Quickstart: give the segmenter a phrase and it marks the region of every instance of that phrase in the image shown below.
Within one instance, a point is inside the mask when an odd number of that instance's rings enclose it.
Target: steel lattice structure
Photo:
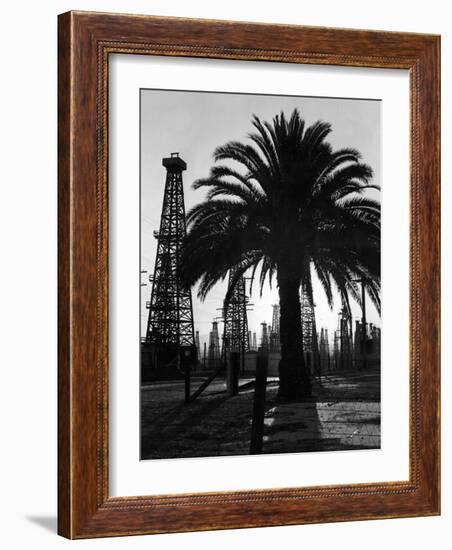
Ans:
[[[270,351],[275,352],[280,352],[280,308],[279,304],[274,304],[272,307],[273,309],[271,330],[270,337]]]
[[[262,329],[261,348],[265,351],[269,351],[269,341],[268,330],[268,326],[266,322],[261,322]]]
[[[335,333],[335,346],[334,350],[335,358],[335,366],[341,368],[346,368],[351,367],[353,346],[351,327],[351,318],[344,308],[339,312],[338,319],[338,327]]]
[[[339,325],[341,348],[341,354],[350,354],[352,350],[351,318],[344,309],[342,309],[339,316]]]
[[[224,306],[223,310],[224,318],[224,345],[228,351],[238,352],[243,356],[250,348],[248,329],[247,310],[248,299],[246,295],[245,285],[245,281],[242,276],[236,284],[230,300],[228,304]],[[229,287],[235,274],[234,267],[229,272]]]
[[[322,370],[326,370],[329,366],[330,360],[330,350],[329,345],[328,328],[321,328],[319,348],[319,352],[320,366]]]
[[[307,293],[302,290],[301,310],[302,322],[303,346],[304,352],[310,352],[316,354],[318,353],[318,343],[315,317],[314,306]]]
[[[192,301],[191,291],[184,288],[178,275],[178,267],[181,255],[183,240],[186,235],[186,224],[182,173],[186,168],[186,163],[180,158],[178,153],[172,153],[170,157],[163,159],[162,164],[167,170],[166,180],[159,231],[154,233],[158,243],[154,273],[151,279],[153,283],[150,303],[146,337],[146,343],[176,349],[181,346],[195,346]]]
[[[220,359],[220,345],[218,329],[218,321],[213,321],[212,325],[212,329],[209,334],[209,338],[208,357],[209,368],[216,368]]]

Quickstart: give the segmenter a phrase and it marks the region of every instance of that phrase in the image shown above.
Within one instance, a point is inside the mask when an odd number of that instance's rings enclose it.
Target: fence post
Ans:
[[[191,371],[196,359],[196,349],[192,346],[181,346],[179,353],[179,363],[180,367],[184,374],[185,388],[185,403],[190,403],[190,395]]]
[[[185,403],[189,403],[190,401],[190,369],[188,366],[185,371]]]
[[[268,354],[260,351],[257,356],[256,369],[255,388],[253,408],[250,449],[250,454],[258,454],[262,453],[263,440],[265,407],[268,363]]]

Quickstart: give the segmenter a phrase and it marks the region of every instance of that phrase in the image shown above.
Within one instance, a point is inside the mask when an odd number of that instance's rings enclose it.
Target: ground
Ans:
[[[378,368],[362,371],[336,372],[323,376],[313,383],[313,397],[302,403],[282,403],[277,398],[278,381],[274,377],[267,380],[263,446],[263,453],[273,453],[380,448],[380,372]],[[215,380],[196,400],[188,404],[184,404],[184,381],[173,381],[157,382],[143,386],[141,391],[142,427],[141,458],[145,459],[235,455],[249,454],[254,391],[254,378],[241,378],[238,396],[229,397],[226,392],[226,384],[224,379]],[[203,382],[203,377],[192,377],[192,393]]]

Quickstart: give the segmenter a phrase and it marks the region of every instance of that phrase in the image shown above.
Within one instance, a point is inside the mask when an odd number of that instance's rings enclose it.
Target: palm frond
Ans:
[[[213,166],[208,177],[195,180],[194,189],[205,189],[206,198],[187,212],[188,234],[185,240],[180,269],[181,276],[187,285],[199,284],[199,296],[203,299],[217,282],[224,279],[232,268],[234,272],[224,301],[229,299],[236,283],[249,269],[251,273],[251,293],[255,277],[258,272],[260,295],[267,283],[271,285],[273,275],[290,259],[290,276],[312,291],[312,273],[317,275],[330,308],[333,308],[333,289],[336,288],[345,311],[351,315],[350,300],[361,301],[357,279],[366,279],[367,293],[379,312],[380,301],[380,201],[368,189],[379,190],[379,186],[372,181],[373,173],[371,167],[363,162],[358,150],[351,148],[333,149],[327,138],[333,129],[329,123],[320,120],[308,126],[295,108],[289,117],[283,112],[278,113],[271,122],[261,120],[255,115],[252,119],[252,132],[248,134],[248,142],[231,141],[215,149]]]

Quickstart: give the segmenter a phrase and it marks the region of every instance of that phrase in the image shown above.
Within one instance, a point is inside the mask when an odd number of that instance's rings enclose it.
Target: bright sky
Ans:
[[[207,176],[213,163],[213,152],[216,147],[232,140],[245,141],[248,133],[252,131],[251,118],[254,113],[262,120],[271,121],[282,109],[288,117],[296,106],[308,125],[320,120],[331,122],[333,130],[328,138],[334,149],[345,147],[356,147],[361,153],[364,161],[374,169],[374,183],[380,183],[380,101],[368,100],[212,93],[158,90],[141,90],[141,269],[153,274],[157,242],[152,233],[159,228],[166,172],[161,159],[177,151],[187,164],[187,169],[183,174],[186,212],[204,198],[205,190],[194,191],[191,186],[196,179]],[[197,297],[197,288],[193,292],[193,301],[195,330],[200,331],[201,347],[207,339],[213,319],[219,315],[227,281],[216,285],[203,303]],[[259,343],[261,331],[261,322],[271,323],[273,303],[279,303],[276,285],[271,290],[267,285],[261,298],[256,283],[251,300],[254,305],[248,315],[249,330],[257,333]],[[336,296],[333,311],[329,308],[318,280],[313,278],[317,328],[328,327],[330,337],[337,326],[340,301]],[[146,301],[150,299],[151,286],[148,282],[141,290],[141,335],[145,335],[147,319]],[[367,299],[367,321],[380,325],[379,317],[372,303]],[[358,304],[352,303],[353,319],[359,319],[362,313]],[[147,276],[142,274],[142,282],[147,282]]]

